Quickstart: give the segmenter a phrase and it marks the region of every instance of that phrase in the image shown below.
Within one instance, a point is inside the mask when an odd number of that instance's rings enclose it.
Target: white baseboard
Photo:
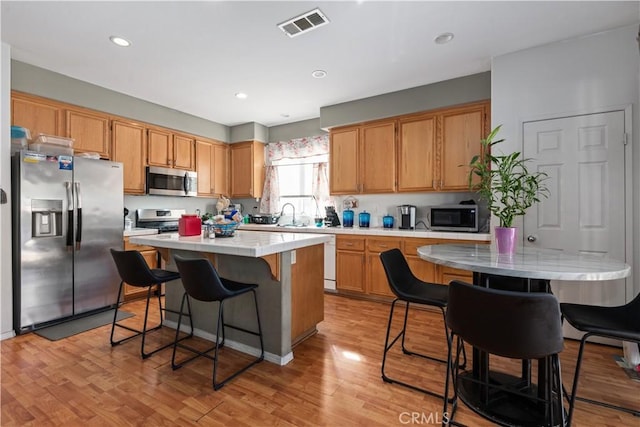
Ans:
[[[244,353],[257,357],[260,353],[260,349],[241,343],[227,339],[225,341],[225,346]],[[272,353],[266,352],[264,354],[264,360],[283,366],[287,364],[293,360],[293,353],[290,352],[282,357]],[[216,335],[196,328],[194,331],[194,335],[212,342],[216,342]],[[164,319],[163,325],[176,330],[177,322]],[[181,327],[181,331],[187,333],[189,332],[189,326],[183,324]]]
[[[0,341],[3,340],[15,337],[16,336],[15,331],[7,331],[9,332],[5,332],[0,335]]]

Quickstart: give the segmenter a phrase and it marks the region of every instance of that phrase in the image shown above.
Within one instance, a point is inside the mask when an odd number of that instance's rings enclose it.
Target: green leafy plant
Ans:
[[[477,192],[482,200],[486,201],[490,212],[498,218],[501,227],[512,227],[514,218],[525,214],[527,209],[535,203],[540,201],[540,197],[548,197],[549,192],[543,182],[547,176],[544,172],[529,173],[526,164],[530,159],[522,158],[520,151],[505,155],[492,154],[496,145],[504,141],[504,139],[494,141],[502,125],[499,125],[489,133],[487,137],[481,141],[482,146],[481,155],[477,155],[472,158],[469,164],[470,169],[468,177],[470,189]],[[474,177],[480,178],[474,182]]]

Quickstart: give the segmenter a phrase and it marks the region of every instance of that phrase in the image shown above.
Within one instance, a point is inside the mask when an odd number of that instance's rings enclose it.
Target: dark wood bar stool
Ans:
[[[390,377],[385,373],[385,369],[388,353],[400,338],[402,351],[405,355],[415,356],[446,364],[445,359],[419,353],[409,350],[405,345],[405,341],[409,308],[411,304],[418,304],[437,308],[441,311],[444,324],[445,311],[448,299],[448,286],[425,282],[417,278],[412,272],[402,252],[398,249],[391,249],[380,254],[380,258],[386,274],[389,285],[396,298],[391,305],[385,341],[381,371],[382,378],[385,382],[398,384],[442,399],[443,394],[432,390],[428,390]],[[399,302],[405,302],[405,309],[403,327],[396,337],[390,342],[391,329],[395,306]],[[444,334],[447,339],[446,324],[444,326]]]
[[[220,277],[214,267],[208,259],[201,258],[197,259],[185,258],[175,254],[174,258],[180,274],[185,291],[183,295],[176,334],[176,339],[173,349],[172,366],[174,370],[201,356],[213,360],[213,389],[218,390],[231,380],[251,367],[264,359],[264,346],[256,292],[257,284],[249,284],[237,282]],[[214,346],[206,350],[202,351],[179,343],[178,337],[185,303],[190,307],[189,298],[205,302],[219,302],[216,330],[216,341]],[[222,380],[217,381],[217,373],[219,357],[219,350],[224,346],[225,336],[225,327],[230,328],[259,337],[260,345],[260,355],[244,366]],[[224,304],[226,300],[242,295],[250,292],[253,296],[257,326],[257,331],[253,331],[226,323],[224,319]],[[182,348],[196,354],[195,355],[176,364],[176,347]],[[210,351],[214,351],[214,356],[209,355]]]
[[[572,420],[576,399],[590,403],[640,416],[640,408],[634,409],[599,401],[577,397],[577,390],[584,349],[588,338],[594,336],[616,339],[640,344],[640,293],[632,301],[623,306],[609,307],[567,303],[561,303],[561,310],[564,317],[569,323],[578,330],[585,333],[581,340],[576,365],[571,395],[568,422]]]
[[[115,346],[141,335],[141,357],[145,359],[157,352],[174,345],[172,341],[150,351],[145,351],[145,341],[147,333],[161,328],[163,321],[163,312],[170,312],[178,315],[179,312],[163,307],[160,292],[156,292],[160,317],[159,324],[150,328],[148,326],[149,303],[152,298],[154,286],[181,278],[179,273],[160,269],[151,269],[140,252],[133,250],[122,251],[111,249],[111,253],[121,278],[110,338],[111,345]],[[143,329],[139,330],[117,322],[118,310],[123,303],[121,299],[125,282],[131,286],[147,288],[146,306],[145,311]],[[114,340],[114,333],[116,326],[135,333],[127,337],[119,340]],[[193,325],[191,321],[191,332],[180,340],[193,336]],[[191,320],[190,311],[188,315]]]
[[[565,426],[565,422],[559,353],[563,350],[562,322],[559,303],[553,294],[514,292],[474,286],[455,280],[449,284],[449,297],[446,320],[450,332],[447,377],[445,388],[446,394],[452,382],[454,394],[450,413],[448,400],[444,399],[443,413],[447,413],[449,425],[461,425],[454,421],[458,398],[479,415],[501,425]],[[537,386],[502,373],[492,372],[461,372],[460,349],[461,343],[467,343],[484,353],[512,359],[531,360],[537,359],[542,366],[543,377],[539,378]]]

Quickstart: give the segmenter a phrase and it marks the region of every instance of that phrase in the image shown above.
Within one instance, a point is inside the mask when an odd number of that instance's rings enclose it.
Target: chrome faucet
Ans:
[[[287,205],[292,207],[292,225],[295,225],[295,206],[291,203],[288,202],[283,205],[280,213],[280,217],[282,217],[284,210]]]

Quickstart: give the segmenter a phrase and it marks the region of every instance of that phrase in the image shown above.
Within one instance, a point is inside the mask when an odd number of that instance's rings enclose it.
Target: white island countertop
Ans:
[[[284,227],[271,224],[241,224],[240,230],[264,231],[271,232],[296,233],[306,233],[340,235],[360,235],[364,236],[371,235],[375,236],[398,237],[427,238],[440,239],[463,240],[485,242],[491,240],[491,235],[486,233],[446,232],[439,232],[422,229],[414,230],[406,230],[395,228],[388,229],[380,227],[361,228],[356,226],[352,227],[328,227],[324,226],[318,227],[311,225],[299,227]]]
[[[130,240],[132,243],[162,248],[251,257],[260,257],[324,243],[330,241],[330,236],[325,234],[295,233],[281,232],[261,232],[236,230],[232,237],[205,238],[200,235],[196,236],[180,236],[176,233],[140,236],[131,236]]]
[[[489,274],[513,277],[520,277],[534,279],[580,281],[592,281],[621,279],[630,275],[631,268],[625,262],[590,254],[577,254],[555,250],[532,247],[518,247],[516,253],[511,256],[497,253],[490,245],[465,245],[445,244],[443,245],[431,245],[419,247],[417,252],[420,258],[432,262],[460,269]]]

